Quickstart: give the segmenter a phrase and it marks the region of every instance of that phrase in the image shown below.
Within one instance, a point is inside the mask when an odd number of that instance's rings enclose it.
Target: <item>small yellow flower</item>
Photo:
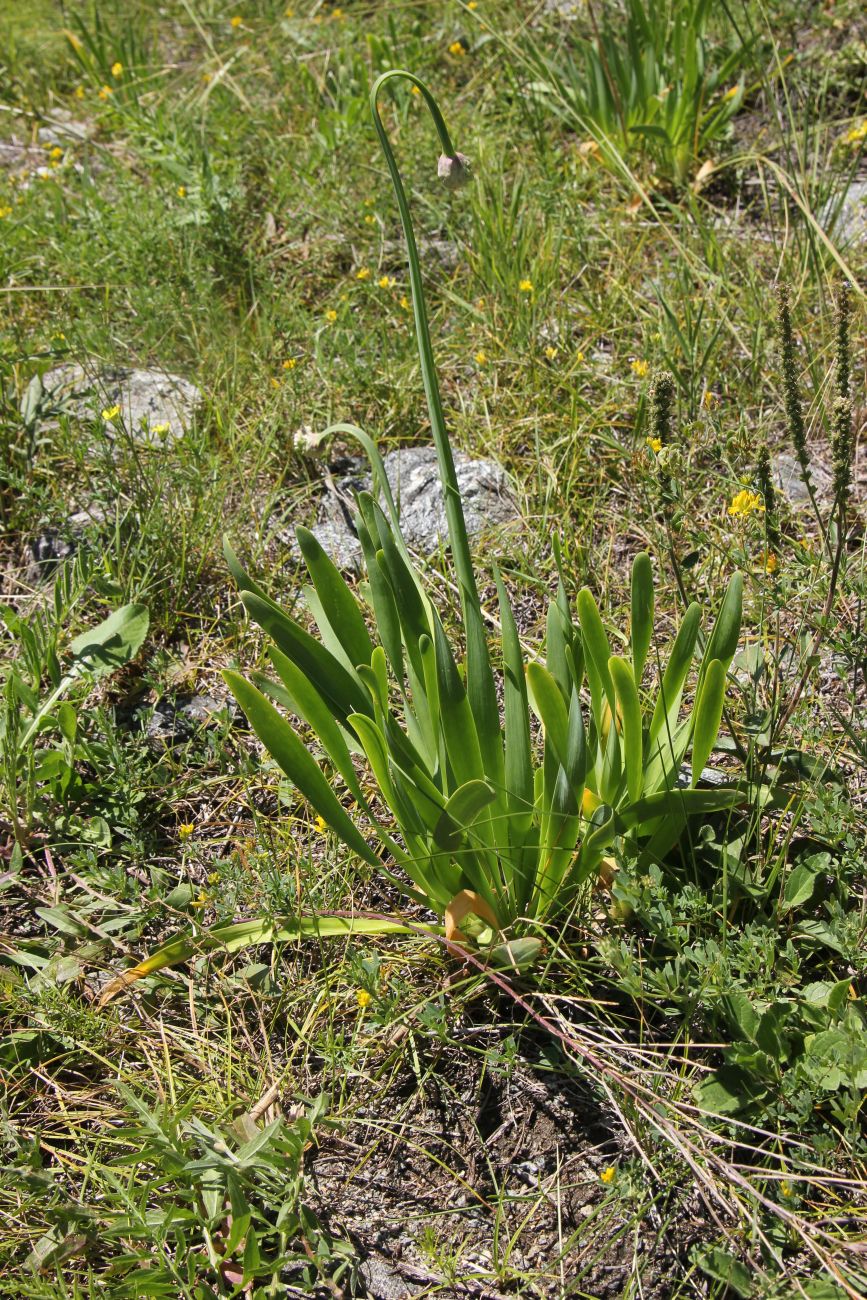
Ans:
[[[634,374],[639,377],[642,378],[646,376],[649,370],[649,363],[643,359],[634,359],[631,363],[631,368]]]
[[[411,89],[411,93],[416,96],[421,96],[422,93],[420,89],[417,85],[412,85]]]
[[[388,288],[394,285],[395,281],[393,277],[389,277],[387,274],[378,279],[378,286],[381,288]]]
[[[120,78],[124,70],[123,64],[117,60],[111,67],[111,75],[116,79]]]
[[[162,422],[152,427],[151,432],[158,436],[162,436],[169,432],[170,428],[169,422]]]
[[[62,160],[64,151],[61,146],[56,145],[50,149],[49,157],[54,161]]]
[[[372,1001],[372,996],[366,989],[358,989],[356,992],[356,1001],[359,1008],[364,1009],[370,1005]]]
[[[0,219],[4,219],[11,215],[12,211],[12,207],[7,205],[2,205],[0,208]]]
[[[293,370],[297,364],[297,358],[287,358],[282,363],[282,369],[288,371]]]
[[[546,357],[549,361],[553,361],[558,354],[558,349],[552,345],[548,345],[545,350]]]
[[[216,885],[220,883],[221,877],[219,872],[211,872],[207,877],[207,883],[212,886]]]
[[[609,1185],[614,1181],[616,1174],[616,1170],[614,1166],[607,1166],[600,1174],[600,1180],[604,1185]]]
[[[62,342],[66,340],[65,332],[60,331],[56,331],[52,336],[53,340]]]
[[[459,58],[466,54],[466,50],[462,43],[458,40],[452,43],[449,47],[449,53],[454,56]]]
[[[376,218],[374,214],[367,214],[363,217],[366,224],[371,225],[375,224]]]
[[[476,363],[480,366],[484,366],[488,360],[487,356],[483,350],[479,350],[475,355],[475,359]]]
[[[662,443],[660,438],[656,437],[649,437],[646,438],[646,444],[655,454],[660,452],[662,448]]]
[[[788,1180],[782,1180],[780,1183],[780,1192],[783,1197],[790,1198],[793,1193],[793,1188],[791,1184]]]
[[[355,278],[360,281],[368,280],[371,274],[369,268],[363,267],[356,272]]]
[[[337,313],[335,309],[330,309],[325,312],[325,317],[328,322],[332,323],[337,320]]]
[[[475,302],[475,307],[480,311],[484,309],[486,304],[486,301],[484,297],[479,297]]]
[[[206,891],[201,890],[197,898],[190,903],[191,907],[198,909],[205,907],[209,900],[209,896]]]
[[[294,10],[290,7],[285,10],[284,16],[289,19],[294,18]]]
[[[867,137],[867,118],[859,126],[851,128],[845,138],[847,144],[858,144]]]
[[[342,9],[338,7],[335,7],[331,14],[332,19],[337,20],[342,20],[345,16]]]
[[[243,19],[240,15],[236,15],[231,18],[230,22],[230,26],[234,29],[238,29],[242,24]]]
[[[109,422],[115,419],[120,413],[120,404],[116,404],[108,408],[103,409],[101,413],[104,421]]]
[[[468,0],[467,8],[471,11],[474,11],[478,7],[477,0]]]
[[[85,98],[85,91],[84,86],[80,85],[75,88],[74,94],[75,98],[81,100]]]
[[[724,98],[726,100],[730,100],[734,98],[737,94],[739,89],[739,85],[735,84],[728,89],[725,93]]]
[[[399,301],[399,305],[403,310],[410,311],[411,305],[407,295],[404,294]]]
[[[760,497],[757,493],[744,489],[734,496],[728,508],[728,515],[733,516],[740,516],[747,517],[754,511],[763,510],[764,506]]]
[[[778,570],[779,564],[777,556],[771,552],[766,557],[764,566],[766,574],[774,574]]]
[[[314,823],[315,829],[318,834],[325,834],[327,829],[327,825],[324,819],[321,815],[317,815]]]
[[[703,401],[704,405],[707,410],[713,410],[717,405],[719,400],[716,394],[710,390],[706,390],[703,397]]]
[[[108,99],[113,93],[112,87],[104,84],[98,93],[98,98],[103,101]]]
[[[526,277],[519,282],[519,291],[526,294],[532,294],[534,290],[533,282]]]
[[[281,385],[281,379],[272,376],[270,380],[271,386],[276,389],[279,389]]]
[[[179,836],[183,841],[191,838],[194,832],[194,822],[180,824],[178,830]]]
[[[177,188],[177,196],[182,199],[186,197],[187,191],[185,185],[179,185]]]
[[[585,354],[579,350],[576,354],[576,362],[580,364],[580,363],[584,362],[585,358]]]

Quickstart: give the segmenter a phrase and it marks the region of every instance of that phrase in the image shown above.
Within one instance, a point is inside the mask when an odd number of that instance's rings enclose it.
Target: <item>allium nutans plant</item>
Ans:
[[[689,818],[731,807],[740,797],[736,787],[698,790],[695,782],[718,736],[728,667],[735,651],[741,619],[741,578],[733,577],[701,658],[692,706],[682,715],[681,704],[701,638],[701,608],[690,605],[662,664],[654,657],[655,689],[646,691],[643,680],[653,645],[654,597],[650,558],[639,553],[632,567],[631,623],[623,654],[613,652],[592,592],[581,590],[572,612],[563,582],[548,611],[545,655],[525,657],[504,584],[495,570],[501,629],[495,667],[486,631],[435,368],[416,241],[402,179],[377,107],[386,83],[404,77],[416,86],[430,109],[441,143],[438,173],[450,189],[469,178],[469,161],[455,151],[438,106],[427,87],[410,72],[392,70],[379,77],[371,92],[372,115],[392,181],[407,247],[416,336],[446,509],[451,556],[460,597],[465,655],[451,641],[401,534],[399,515],[374,442],[353,425],[331,427],[360,441],[372,463],[374,491],[358,494],[356,525],[367,569],[360,595],[349,586],[310,530],[295,530],[311,583],[303,590],[318,636],[289,615],[246,574],[227,543],[226,557],[248,614],[267,633],[273,676],[226,671],[224,677],[265,749],[346,848],[411,899],[437,914],[452,951],[473,950],[493,965],[522,969],[539,953],[543,926],[563,926],[580,892],[618,841],[634,858],[661,859],[676,845]],[[407,930],[401,919],[318,917],[272,922],[250,921],[174,941],[117,981],[112,989],[208,946],[236,948],[268,938]],[[298,734],[292,716],[313,730],[328,761],[321,767]],[[682,789],[681,768],[691,746],[693,779]],[[541,724],[541,744],[532,740],[531,709]],[[498,698],[498,672],[502,679],[502,717]]]

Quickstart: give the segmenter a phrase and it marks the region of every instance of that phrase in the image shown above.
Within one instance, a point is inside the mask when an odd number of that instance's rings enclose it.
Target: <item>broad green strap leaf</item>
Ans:
[[[336,715],[344,721],[349,712],[372,713],[372,704],[358,677],[351,676],[340,662],[319,642],[271,601],[249,592],[243,592],[242,600],[251,617],[270,635],[282,652],[313,681],[320,693],[329,703]]]
[[[631,667],[622,657],[614,655],[609,660],[609,668],[619,703],[622,723],[622,749],[629,799],[633,801],[639,798],[642,789],[644,768],[643,757],[643,739],[640,707],[636,683]]]
[[[326,617],[353,665],[370,662],[373,648],[359,605],[342,576],[315,536],[307,528],[297,527],[296,537]]]
[[[260,692],[236,672],[224,669],[223,676],[260,740],[279,766],[326,822],[353,852],[374,867],[381,868],[380,858],[368,845],[338,800],[323,773],[290,725]]]
[[[240,563],[227,538],[224,534],[222,543],[224,556],[228,568],[237,585],[240,592],[249,591],[266,600],[270,599],[266,592],[249,576]]]
[[[358,803],[366,809],[367,805],[355,772],[348,747],[342,731],[327,704],[311,682],[275,645],[269,648],[269,655],[288,697],[290,709],[304,720],[315,732],[329,757]]]
[[[417,933],[417,928],[396,920],[368,917],[340,917],[324,915],[316,917],[263,918],[217,926],[202,932],[177,935],[135,966],[122,972],[105,987],[98,1004],[102,1007],[137,980],[188,961],[197,956],[217,950],[234,953],[260,944],[297,941],[304,937],[337,938],[359,935],[406,934]],[[441,927],[430,927],[433,933],[441,933]]]
[[[527,665],[527,682],[533,707],[544,728],[546,740],[550,741],[559,764],[566,770],[568,764],[568,743],[569,721],[566,704],[556,681],[550,672],[537,660]]]
[[[475,820],[481,811],[492,803],[497,798],[497,792],[487,781],[473,780],[458,788],[449,799],[433,830],[433,838],[438,847],[447,852],[453,852],[458,849],[468,828]]]
[[[435,627],[434,647],[436,659],[440,714],[448,758],[457,786],[470,780],[486,778],[474,718],[447,639],[439,617],[434,615]]]
[[[615,695],[608,667],[608,662],[611,656],[611,649],[597,605],[589,589],[585,588],[579,592],[576,603],[583,639],[585,651],[592,659],[594,668],[598,676],[612,712],[616,711]]]
[[[640,688],[643,671],[652,635],[654,611],[654,594],[652,564],[647,552],[640,552],[634,559],[632,571],[631,594],[631,645],[632,665],[636,687]]]
[[[703,656],[699,677],[700,684],[709,665],[713,660],[721,661],[726,672],[736,651],[741,626],[743,599],[743,576],[739,573],[735,573],[729,583],[714,627]]]
[[[533,793],[532,754],[527,693],[524,665],[517,628],[509,600],[498,570],[494,573],[498,594],[502,635],[504,680],[505,764],[504,774],[508,805],[511,815],[510,832],[520,836],[526,830],[532,817]]]
[[[666,738],[673,733],[685,683],[694,654],[700,627],[701,609],[697,603],[691,603],[685,614],[671,650],[668,663],[664,671],[649,730],[650,749],[654,750],[657,737],[665,744]]]
[[[737,785],[706,790],[694,789],[677,789],[662,791],[646,796],[617,813],[619,829],[624,831],[655,818],[673,815],[691,816],[719,812],[736,806],[746,799],[745,791]]]
[[[714,659],[709,664],[694,709],[692,764],[692,786],[695,786],[709,757],[718,734],[722,716],[726,679],[726,667],[720,660]]]

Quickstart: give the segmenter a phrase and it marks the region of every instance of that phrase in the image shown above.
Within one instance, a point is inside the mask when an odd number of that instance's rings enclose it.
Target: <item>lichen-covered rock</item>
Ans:
[[[449,543],[444,497],[434,447],[417,448],[401,448],[388,453],[383,459],[385,471],[399,510],[403,534],[409,548],[428,556]],[[507,474],[500,465],[489,459],[475,459],[459,452],[455,454],[456,473],[463,503],[468,533],[472,541],[491,531],[519,522],[520,516]],[[361,548],[351,523],[355,492],[371,486],[370,475],[348,474],[336,478],[321,502],[316,522],[311,530],[338,566],[348,571],[359,572],[363,563]],[[293,546],[295,541],[291,531],[283,537]]]
[[[867,180],[853,179],[841,195],[835,196],[825,204],[819,215],[819,222],[828,235],[842,248],[856,243],[863,244],[867,239]]]
[[[22,406],[22,414],[37,408],[39,423],[45,424],[63,413],[82,420],[101,418],[101,412],[119,407],[116,418],[102,422],[109,439],[116,440],[123,432],[140,445],[162,445],[183,435],[190,424],[195,410],[203,398],[200,389],[189,380],[164,371],[121,366],[91,369],[75,363],[67,363],[53,369],[33,381]],[[39,392],[32,392],[34,385],[38,386]]]

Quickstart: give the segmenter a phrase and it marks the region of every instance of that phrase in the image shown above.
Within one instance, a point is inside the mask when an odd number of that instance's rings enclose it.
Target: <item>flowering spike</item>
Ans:
[[[672,374],[668,370],[654,372],[650,393],[651,414],[650,418],[651,438],[658,441],[663,447],[670,441],[671,424],[671,414],[675,392],[675,386]]]
[[[836,334],[836,385],[838,397],[846,399],[850,397],[851,354],[850,341],[851,295],[848,281],[843,281],[837,303]]]
[[[792,325],[788,286],[782,282],[778,285],[778,317],[781,345],[785,405],[788,430],[805,483],[811,485],[812,481],[799,388],[794,335]]]

